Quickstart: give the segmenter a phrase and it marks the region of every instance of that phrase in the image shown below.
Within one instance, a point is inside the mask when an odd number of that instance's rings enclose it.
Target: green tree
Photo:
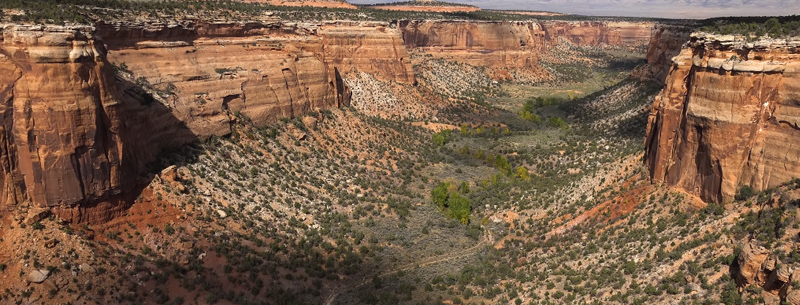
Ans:
[[[527,168],[523,166],[518,166],[516,169],[516,171],[515,176],[523,180],[529,180],[530,178]]]
[[[463,224],[468,224],[471,210],[471,201],[459,192],[468,192],[468,186],[462,183],[460,191],[457,185],[446,182],[440,182],[431,192],[432,202],[437,205],[444,214],[448,217],[458,220]]]
[[[471,201],[467,198],[458,193],[451,194],[447,200],[448,210],[448,216],[454,219],[458,220],[463,224],[469,224],[469,215],[471,211]]]
[[[496,167],[505,173],[509,175],[510,175],[511,169],[511,165],[508,161],[504,156],[497,156],[494,161]]]
[[[764,23],[764,26],[767,32],[773,37],[778,37],[783,36],[783,29],[781,25],[781,22],[776,18],[771,18]]]
[[[567,124],[562,118],[558,117],[551,117],[548,122],[548,125],[552,127],[556,127],[558,128],[565,129],[569,126]]]
[[[464,181],[465,182],[462,182],[459,188],[459,191],[464,194],[468,194],[470,191],[468,182]]]
[[[736,201],[737,200],[744,200],[748,199],[754,195],[755,195],[755,191],[751,186],[747,185],[743,185],[741,186],[740,186],[735,196]]]
[[[470,130],[467,124],[465,123],[463,123],[460,128],[460,130],[461,134],[466,136],[470,135]]]
[[[541,118],[538,115],[531,112],[527,110],[524,110],[520,112],[520,116],[522,119],[536,123],[540,123],[541,122]]]
[[[431,191],[432,200],[440,209],[444,209],[446,207],[448,196],[448,183],[442,182]]]
[[[446,129],[441,131],[434,134],[433,137],[433,142],[439,147],[444,146],[450,139],[452,132],[452,130]]]

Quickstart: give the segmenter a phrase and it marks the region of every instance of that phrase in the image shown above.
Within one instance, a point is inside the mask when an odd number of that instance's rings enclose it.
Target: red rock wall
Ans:
[[[800,173],[800,145],[796,140],[800,135],[800,54],[799,41],[760,41],[749,45],[731,36],[700,36],[693,39],[674,60],[671,71],[666,79],[666,86],[655,100],[649,118],[646,142],[646,163],[650,169],[652,179],[685,189],[707,201],[720,202],[732,199],[739,185],[750,185],[757,189],[769,188],[787,181]]]
[[[364,72],[371,74],[381,81],[394,81],[406,84],[414,84],[415,78],[408,52],[403,43],[403,38],[400,30],[388,23],[378,22],[358,22],[337,21],[323,23],[320,27],[318,33],[323,39],[322,44],[326,61],[330,66],[337,67],[341,73]]]
[[[2,170],[2,176],[0,176],[0,209],[5,209],[10,208],[23,200],[25,187],[22,174],[19,170],[18,166],[17,149],[13,131],[14,125],[14,85],[21,76],[22,72],[11,60],[6,54],[0,53],[0,113],[3,119],[0,125],[0,170]]]
[[[125,142],[125,122],[113,71],[105,60],[105,50],[102,44],[98,44],[87,29],[68,29],[60,27],[21,27],[7,27],[4,31],[1,51],[4,56],[0,61],[0,70],[4,70],[2,85],[5,104],[2,135],[0,139],[4,145],[0,153],[3,157],[5,203],[29,201],[38,206],[49,207],[105,198],[115,195],[132,186],[134,176],[123,174],[130,171],[134,163],[124,158]]]
[[[689,37],[692,31],[692,27],[665,25],[657,25],[653,28],[647,53],[647,64],[639,68],[634,74],[641,79],[647,79],[655,81],[663,85],[672,65],[672,58],[680,53],[682,45],[689,41]]]
[[[327,64],[323,53],[322,38],[307,30],[284,24],[265,25],[255,24],[186,24],[181,27],[153,26],[126,27],[123,31],[116,26],[100,27],[100,32],[109,45],[109,61],[120,65],[125,64],[132,74],[132,79],[144,79],[155,88],[162,91],[172,88],[173,95],[167,97],[167,107],[173,108],[172,114],[198,137],[230,134],[230,115],[240,113],[259,125],[274,123],[281,118],[291,118],[313,110],[337,107],[341,101],[336,93],[344,89],[337,87],[333,68]]]
[[[0,52],[0,108],[4,119],[0,125],[0,209],[28,201],[34,206],[51,208],[68,221],[100,222],[124,210],[130,191],[136,188],[138,175],[163,149],[177,147],[204,137],[228,134],[233,120],[240,114],[258,125],[270,124],[281,118],[292,118],[311,111],[337,107],[349,102],[349,91],[342,80],[342,71],[366,71],[383,74],[387,80],[414,82],[409,68],[401,59],[391,63],[391,54],[382,53],[385,63],[368,62],[369,54],[359,54],[355,60],[344,59],[346,52],[329,51],[323,44],[327,39],[317,33],[317,26],[304,27],[292,24],[231,24],[190,23],[174,26],[153,24],[131,25],[99,25],[98,29],[49,26],[8,26],[4,28]],[[400,41],[399,33],[376,26],[361,30],[374,36],[363,43]],[[112,64],[127,70],[118,75]],[[381,33],[390,38],[380,38]]]
[[[496,22],[437,20],[435,21],[399,21],[398,26],[402,32],[405,45],[410,49],[417,49],[433,56],[477,66],[490,68],[490,73],[497,78],[509,78],[512,73],[536,72],[541,54],[563,39],[580,46],[598,46],[602,45],[626,47],[642,46],[649,43],[652,23],[614,22],[569,22],[565,21],[541,22],[532,21],[522,22]]]
[[[577,45],[586,46],[597,46],[602,45],[626,47],[633,47],[645,45],[650,41],[651,33],[654,23],[650,22],[607,22],[589,21],[579,22],[557,21],[545,22],[543,26],[547,34],[547,39],[552,43],[557,42],[560,37]]]
[[[51,208],[64,219],[80,222],[101,222],[125,210],[142,170],[165,149],[178,147],[201,138],[230,134],[231,123],[241,115],[257,125],[271,124],[281,118],[293,118],[308,112],[349,104],[349,90],[341,78],[349,72],[369,72],[384,80],[413,84],[414,78],[399,31],[385,23],[353,23],[349,22],[316,24],[272,23],[215,23],[186,21],[179,24],[99,24],[97,28],[46,26],[5,26],[0,47],[0,111],[4,118],[0,127],[0,209],[28,201],[34,206]]]
[[[0,111],[4,118],[0,127],[0,207],[29,202],[35,206],[52,208],[69,221],[100,222],[123,211],[138,183],[138,174],[165,149],[177,147],[204,137],[229,134],[232,121],[241,115],[260,125],[270,124],[281,118],[292,118],[313,110],[347,105],[350,93],[342,79],[350,73],[367,72],[382,80],[410,84],[415,82],[406,46],[410,46],[506,73],[519,69],[536,69],[539,53],[553,41],[553,35],[536,22],[462,22],[442,21],[402,22],[395,24],[372,22],[332,22],[316,24],[274,23],[219,23],[184,21],[176,24],[99,24],[97,28],[45,26],[5,26],[0,48]],[[604,43],[616,39],[582,39],[580,43]],[[578,37],[573,27],[562,35]],[[116,73],[112,64],[126,71]]]
[[[414,48],[437,57],[481,67],[487,67],[491,69],[490,73],[499,78],[507,78],[513,70],[535,70],[541,53],[546,47],[545,33],[539,23],[533,22],[471,22],[442,20],[444,21],[401,21],[398,25],[402,32],[405,45],[409,49]]]

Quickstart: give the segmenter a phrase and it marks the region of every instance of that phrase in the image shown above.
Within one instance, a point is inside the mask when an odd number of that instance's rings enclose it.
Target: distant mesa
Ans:
[[[564,16],[567,14],[558,13],[554,12],[540,11],[501,11],[499,12],[510,14],[522,15],[531,16]]]
[[[473,12],[482,10],[478,7],[465,4],[444,2],[432,0],[411,0],[413,1],[396,2],[384,4],[367,6],[376,9],[398,11],[436,12],[441,12],[445,13],[454,12]]]
[[[273,5],[278,6],[301,7],[337,8],[354,9],[358,8],[356,6],[347,2],[343,0],[241,0],[242,2],[249,3],[261,3]]]

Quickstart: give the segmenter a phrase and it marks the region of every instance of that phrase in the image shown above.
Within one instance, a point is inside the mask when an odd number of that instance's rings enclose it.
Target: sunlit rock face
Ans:
[[[732,199],[739,185],[749,185],[757,189],[773,187],[795,177],[800,170],[800,144],[795,140],[799,136],[800,102],[800,40],[762,40],[748,43],[741,37],[715,35],[700,33],[692,35],[691,40],[673,60],[672,67],[666,79],[666,86],[655,100],[649,117],[645,161],[651,170],[652,179],[682,188],[708,201],[720,202]]]
[[[0,55],[0,97],[4,119],[0,129],[0,154],[3,173],[0,205],[11,206],[27,202],[36,207],[51,208],[66,220],[81,222],[100,222],[123,211],[143,169],[165,149],[178,147],[201,138],[229,134],[232,121],[243,117],[263,126],[284,118],[294,118],[309,112],[340,106],[349,102],[349,93],[339,71],[375,70],[388,65],[370,66],[361,61],[349,61],[338,58],[344,52],[326,51],[326,38],[319,33],[326,25],[211,23],[180,24],[102,24],[96,27],[23,26],[9,25],[4,27]],[[392,73],[381,73],[391,80],[413,82],[413,76],[399,58]],[[399,31],[383,31],[380,24],[362,27],[361,32],[385,33],[390,38],[374,40],[385,42],[400,41]],[[337,40],[330,41],[335,50]]]
[[[653,23],[615,22],[576,22],[558,21],[548,22],[528,21],[520,22],[496,21],[415,20],[399,22],[398,26],[402,32],[404,43],[407,48],[420,50],[435,57],[487,68],[490,75],[497,79],[509,79],[513,74],[524,75],[534,75],[540,72],[539,62],[543,53],[562,40],[580,46],[639,46],[648,44]]]

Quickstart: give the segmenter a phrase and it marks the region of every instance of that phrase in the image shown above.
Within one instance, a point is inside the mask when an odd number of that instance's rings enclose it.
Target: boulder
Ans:
[[[34,208],[30,210],[29,211],[24,223],[27,225],[31,225],[44,219],[50,215],[50,210],[45,208]]]
[[[96,273],[96,269],[92,266],[86,263],[83,263],[79,265],[79,268],[82,273],[83,272],[90,274],[94,274]]]
[[[160,175],[161,179],[171,182],[174,182],[179,180],[179,178],[177,174],[177,166],[173,165],[171,165],[161,171]]]
[[[766,271],[771,272],[775,270],[777,263],[777,259],[773,256],[771,255],[767,256],[767,257],[762,264],[762,269]]]
[[[310,116],[304,116],[302,120],[303,124],[309,129],[316,129],[318,121],[317,118]]]
[[[762,275],[762,267],[764,266],[765,262],[770,255],[769,251],[763,247],[750,242],[744,244],[738,256],[739,271],[736,276],[737,282],[741,285],[745,285],[763,281],[765,279]]]
[[[792,290],[792,291],[788,293],[785,299],[789,304],[796,305],[800,305],[800,291],[798,290]]]
[[[48,278],[49,272],[48,270],[34,270],[29,273],[26,277],[26,281],[32,283],[41,283],[45,281]]]
[[[791,276],[794,271],[789,265],[783,264],[778,268],[777,273],[777,279],[781,281],[781,282],[788,283],[790,280]]]

